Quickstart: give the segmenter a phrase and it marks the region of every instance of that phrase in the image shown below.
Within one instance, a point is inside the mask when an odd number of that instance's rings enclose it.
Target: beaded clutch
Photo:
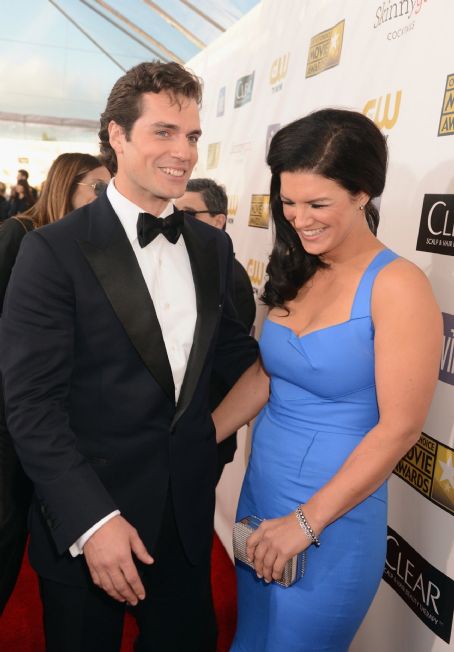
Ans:
[[[233,547],[235,559],[254,570],[253,564],[247,560],[246,551],[246,542],[248,538],[259,526],[262,520],[256,516],[247,516],[234,524],[233,533]],[[290,586],[297,581],[304,575],[305,565],[305,551],[299,553],[287,561],[282,578],[279,580],[275,580],[278,584],[286,588]]]

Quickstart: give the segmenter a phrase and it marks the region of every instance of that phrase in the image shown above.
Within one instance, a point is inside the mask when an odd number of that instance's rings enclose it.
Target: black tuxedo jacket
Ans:
[[[234,272],[233,301],[239,320],[244,326],[247,332],[250,333],[256,316],[256,307],[252,285],[248,275],[246,271],[235,257],[233,272]],[[218,444],[218,480],[219,480],[225,465],[233,460],[237,445],[237,435],[234,433]],[[229,385],[222,376],[214,370],[211,380],[210,395],[210,406],[212,411],[218,406],[230,389]]]
[[[83,558],[71,558],[67,548],[96,522],[116,508],[135,526],[152,555],[167,492],[171,488],[178,527],[186,553],[195,564],[206,551],[211,539],[216,469],[216,447],[209,407],[209,380],[213,368],[231,384],[257,357],[257,344],[239,323],[230,297],[233,257],[231,242],[225,234],[186,215],[183,231],[195,283],[197,314],[194,340],[179,400],[175,406],[173,378],[157,316],[135,256],[123,228],[105,195],[58,222],[28,234],[24,239],[6,294],[0,334],[0,361],[4,379],[8,423],[22,464],[36,487],[30,515],[30,558],[39,575],[79,586],[90,579]]]

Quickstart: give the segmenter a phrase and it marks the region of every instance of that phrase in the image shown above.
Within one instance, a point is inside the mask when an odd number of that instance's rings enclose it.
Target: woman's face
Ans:
[[[369,197],[363,192],[353,195],[347,191],[336,182],[320,175],[305,171],[281,173],[281,197],[284,215],[296,231],[306,251],[311,254],[318,255],[330,254],[335,252],[362,232],[367,225],[364,212],[359,206],[366,204]]]
[[[101,166],[87,173],[77,185],[71,201],[73,210],[79,208],[93,201],[105,188],[111,178],[110,174],[106,167]]]

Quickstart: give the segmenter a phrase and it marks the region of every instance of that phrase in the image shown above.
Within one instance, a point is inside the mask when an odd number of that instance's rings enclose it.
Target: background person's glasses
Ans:
[[[106,189],[108,185],[106,182],[102,181],[96,181],[98,182],[90,183],[78,182],[77,185],[81,185],[88,186],[92,188],[96,196],[99,197]]]

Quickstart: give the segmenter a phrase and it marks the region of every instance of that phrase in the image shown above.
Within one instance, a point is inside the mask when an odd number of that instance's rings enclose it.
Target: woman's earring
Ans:
[[[363,211],[364,209],[364,205],[360,205],[359,208],[360,211]]]

